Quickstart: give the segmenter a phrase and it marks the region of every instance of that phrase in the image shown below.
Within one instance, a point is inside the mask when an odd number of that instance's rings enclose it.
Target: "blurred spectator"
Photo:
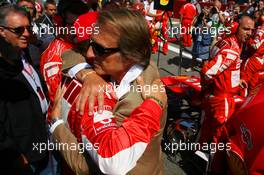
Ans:
[[[259,21],[260,15],[260,11],[259,10],[255,10],[253,13],[253,17],[256,24],[257,26]]]
[[[248,7],[244,9],[243,12],[244,13],[248,14],[248,15],[253,17],[254,16],[254,12],[263,9],[264,5],[264,1],[262,0],[258,1],[255,1],[251,4],[247,6]]]
[[[236,4],[234,6],[233,15],[234,21],[238,22],[238,21],[242,15],[241,11],[240,10],[240,5]]]
[[[154,8],[154,1],[152,0],[145,0],[144,3],[145,14],[145,18],[147,21],[149,25],[151,35],[152,49],[152,53],[155,54],[158,50],[158,40],[159,34],[162,29],[162,15],[165,14],[163,11],[158,11],[155,9]],[[156,18],[159,17],[159,18],[157,21]],[[164,24],[164,30],[166,26]],[[166,18],[165,15],[164,17]],[[157,13],[158,12],[160,13]],[[167,23],[166,24],[167,26]],[[166,48],[166,45],[165,46]]]
[[[207,10],[203,10],[203,12],[198,16],[195,25],[194,23],[193,38],[194,43],[193,46],[192,50],[193,56],[192,61],[198,60],[200,62],[206,61],[209,57],[209,53],[210,47],[212,40],[210,29],[211,25],[209,17],[209,13]],[[194,63],[192,63],[193,65],[191,66],[194,66]],[[185,70],[188,71],[188,70],[189,69]]]
[[[223,28],[225,20],[224,15],[223,17],[223,12],[221,10],[222,5],[220,1],[218,0],[214,0],[213,7],[211,9],[210,14],[210,18],[212,22],[212,23],[211,27],[214,28],[214,32],[213,30],[211,34],[214,38],[212,44],[213,45],[217,42],[218,32],[220,28]]]
[[[49,44],[56,36],[56,25],[54,21],[54,16],[56,15],[57,9],[56,4],[54,0],[47,0],[44,5],[44,14],[35,21],[38,29],[36,32],[39,38],[42,42],[42,44],[40,48],[40,53],[41,53],[47,48]]]
[[[42,16],[43,11],[43,7],[41,3],[37,2],[35,2],[35,5],[36,13],[34,17],[34,20],[36,20],[40,17]]]
[[[262,10],[264,7],[264,1],[263,0],[259,0],[258,5],[258,10]]]
[[[29,11],[30,16],[30,20],[33,20],[34,12],[35,12],[35,8],[34,6],[35,4],[33,0],[18,0],[17,3],[18,6],[24,8],[28,13]]]

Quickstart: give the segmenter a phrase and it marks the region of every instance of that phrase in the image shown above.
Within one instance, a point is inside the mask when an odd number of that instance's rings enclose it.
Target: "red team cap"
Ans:
[[[81,42],[85,40],[88,40],[94,29],[96,21],[98,16],[98,12],[88,12],[88,13],[81,15],[80,15],[74,23],[74,25],[73,25],[76,31],[76,34],[78,42]]]
[[[43,8],[41,4],[39,2],[35,2],[35,8],[37,12],[42,12]]]

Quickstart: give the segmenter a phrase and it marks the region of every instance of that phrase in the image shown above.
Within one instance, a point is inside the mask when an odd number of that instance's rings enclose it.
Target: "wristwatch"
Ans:
[[[164,107],[163,102],[159,99],[154,96],[149,96],[145,99],[151,99],[155,101],[163,110]]]
[[[49,125],[49,129],[50,133],[53,133],[56,127],[61,124],[64,123],[63,119],[62,119],[58,117],[53,117],[53,120],[52,118]]]
[[[58,117],[54,117],[51,119],[50,126],[51,126],[55,123],[60,120],[62,120],[62,119]]]

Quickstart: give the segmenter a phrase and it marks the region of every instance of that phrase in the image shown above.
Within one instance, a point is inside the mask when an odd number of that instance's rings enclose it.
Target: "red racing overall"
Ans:
[[[182,19],[181,24],[181,34],[180,32],[182,39],[182,43],[184,47],[191,47],[192,45],[192,40],[191,29],[192,23],[194,19],[195,16],[197,15],[196,8],[192,3],[188,3],[181,7],[179,14],[180,14]]]
[[[59,38],[57,38],[51,42],[48,47],[43,53],[41,56],[40,65],[40,71],[46,83],[48,90],[48,94],[50,101],[50,106],[48,111],[50,112],[51,108],[53,105],[55,95],[58,87],[61,82],[62,74],[61,76],[62,61],[61,56],[64,51],[68,49],[72,48],[72,45],[66,42]]]
[[[253,51],[253,55],[247,60],[246,61],[241,70],[241,79],[246,80],[244,81],[248,82],[250,89],[253,89],[256,85],[258,83],[264,81],[264,23],[263,25],[258,27],[254,36],[253,39],[250,40],[250,45]]]
[[[222,127],[233,113],[235,108],[233,95],[238,93],[239,89],[240,77],[240,59],[241,47],[237,40],[236,35],[231,35],[231,36],[217,42],[211,51],[210,59],[204,66],[201,71],[202,85],[203,91],[205,96],[203,104],[204,104],[205,115],[204,122],[201,129],[200,142],[214,143],[218,143],[222,132]]]
[[[108,174],[127,174],[130,170],[136,166],[137,161],[143,154],[152,137],[157,133],[160,128],[160,121],[162,110],[160,106],[151,100],[145,100],[141,106],[132,112],[130,116],[123,120],[121,126],[117,124],[116,119],[112,112],[113,109],[117,100],[113,96],[114,89],[110,83],[104,95],[104,110],[102,114],[97,113],[98,105],[96,102],[93,115],[88,116],[88,107],[82,117],[76,110],[75,112],[75,101],[81,89],[81,84],[75,80],[69,80],[64,84],[67,88],[62,100],[62,108],[64,112],[62,116],[64,120],[67,124],[71,131],[77,138],[78,142],[83,142],[86,146],[86,150],[90,155],[103,173]],[[144,110],[142,109],[142,105],[144,106]]]

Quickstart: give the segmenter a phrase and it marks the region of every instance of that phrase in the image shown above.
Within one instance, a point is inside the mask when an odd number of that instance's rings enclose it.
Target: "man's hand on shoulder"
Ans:
[[[97,97],[98,103],[98,110],[100,114],[103,110],[104,98],[104,90],[107,85],[107,82],[102,78],[98,75],[96,73],[93,69],[85,69],[80,71],[76,74],[76,78],[83,83],[82,88],[77,99],[76,104],[76,111],[79,111],[82,116],[85,106],[88,100],[89,114],[90,116],[93,112],[93,110],[96,99]]]
[[[161,81],[160,79],[157,79],[153,81],[151,85],[147,87],[144,82],[143,78],[142,77],[138,77],[137,80],[138,85],[142,87],[142,93],[141,93],[143,100],[150,99],[157,103],[163,109],[167,107],[167,97],[166,93],[165,86]]]

